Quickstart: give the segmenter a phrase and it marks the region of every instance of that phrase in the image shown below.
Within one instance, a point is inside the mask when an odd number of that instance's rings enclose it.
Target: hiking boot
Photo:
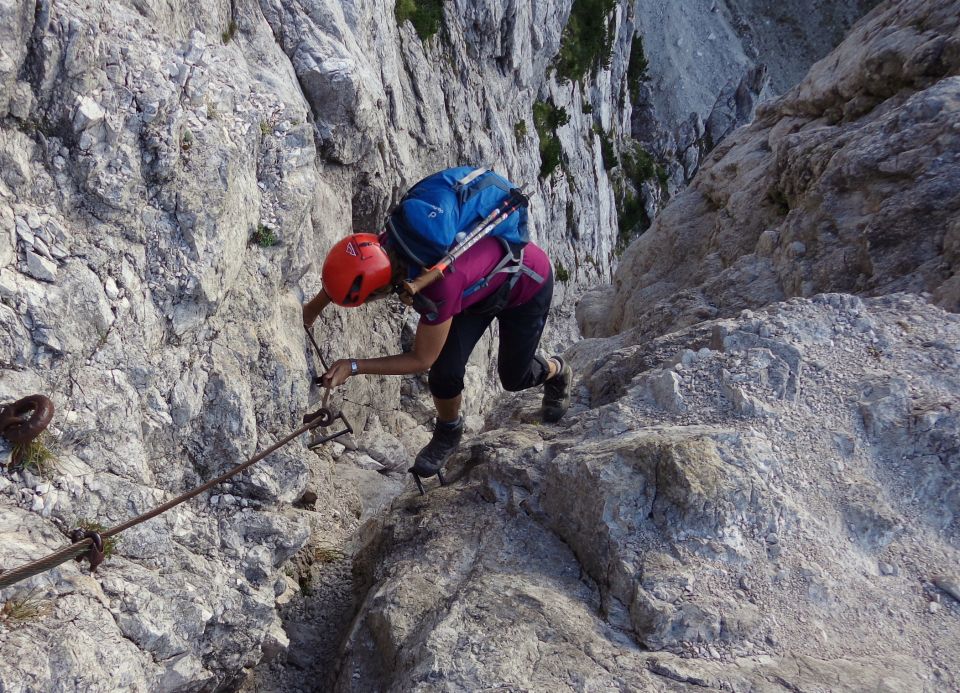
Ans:
[[[417,455],[414,466],[409,471],[418,477],[429,477],[437,474],[450,456],[458,447],[462,437],[464,424],[462,415],[452,422],[445,422],[437,421],[432,439]]]
[[[573,376],[572,368],[559,356],[551,357],[559,366],[557,374],[552,378],[545,381],[542,402],[542,418],[544,422],[551,423],[558,422],[570,407]]]

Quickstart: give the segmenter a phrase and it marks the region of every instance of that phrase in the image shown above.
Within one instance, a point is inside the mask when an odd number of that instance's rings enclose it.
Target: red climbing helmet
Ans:
[[[376,235],[368,233],[357,233],[346,237],[333,246],[326,258],[322,270],[323,289],[333,302],[339,305],[349,307],[362,305],[372,293],[389,285],[392,274],[390,261]]]

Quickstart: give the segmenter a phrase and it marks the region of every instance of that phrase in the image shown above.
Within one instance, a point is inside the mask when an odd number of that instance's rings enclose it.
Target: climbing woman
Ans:
[[[495,318],[499,324],[498,376],[504,388],[512,392],[543,385],[542,416],[545,422],[557,422],[569,408],[573,372],[559,355],[544,359],[537,351],[553,295],[553,279],[550,261],[543,250],[531,242],[513,243],[493,231],[470,243],[457,236],[465,249],[441,278],[423,288],[413,306],[420,314],[412,351],[383,357],[342,359],[334,362],[322,377],[325,386],[337,387],[349,377],[362,374],[405,375],[429,371],[429,387],[438,413],[432,439],[419,453],[410,471],[418,478],[437,475],[461,441],[464,423],[460,412],[466,364],[477,342]],[[403,215],[394,210],[383,234],[356,233],[337,242],[326,257],[322,271],[323,289],[303,307],[303,324],[309,328],[330,302],[351,308],[388,295],[427,267],[422,241],[431,239],[427,221],[411,229],[412,214]],[[421,188],[432,179],[445,180],[457,195],[446,200],[446,207],[429,198],[435,214],[459,217],[457,223],[475,228],[496,212],[488,213],[489,204],[475,199],[485,196],[500,204],[506,196],[495,191],[465,196],[464,189],[471,184],[484,191],[507,181],[484,169],[457,168],[441,172],[416,184],[404,201],[420,192],[421,199],[433,194]],[[525,235],[525,209],[505,212],[503,216],[524,212],[522,231]],[[474,198],[479,208],[472,211],[464,200]],[[481,187],[488,176],[495,177],[493,184]]]

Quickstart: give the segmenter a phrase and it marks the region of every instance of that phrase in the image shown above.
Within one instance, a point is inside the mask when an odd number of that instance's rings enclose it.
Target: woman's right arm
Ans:
[[[312,325],[323,310],[331,301],[324,289],[321,289],[311,300],[304,305],[302,310],[303,314],[303,323],[304,327],[308,328]]]

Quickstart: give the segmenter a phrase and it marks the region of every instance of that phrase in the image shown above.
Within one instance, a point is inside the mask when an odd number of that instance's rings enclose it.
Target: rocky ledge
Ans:
[[[960,603],[940,586],[956,582],[960,504],[957,397],[960,392],[960,318],[911,295],[866,299],[830,293],[778,304],[731,319],[707,322],[648,342],[631,333],[581,342],[568,353],[579,374],[575,406],[558,427],[537,424],[535,396],[516,397],[506,403],[452,465],[450,484],[421,497],[412,491],[399,498],[386,518],[370,521],[355,570],[362,605],[348,638],[335,690],[687,690],[691,686],[728,690],[941,691],[960,684]]]

